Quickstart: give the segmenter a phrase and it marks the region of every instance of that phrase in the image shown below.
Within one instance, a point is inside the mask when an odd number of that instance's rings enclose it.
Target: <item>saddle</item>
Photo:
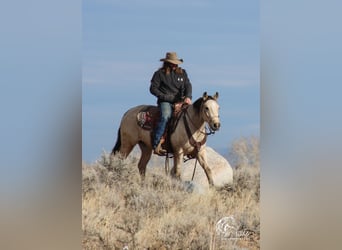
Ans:
[[[160,117],[160,109],[156,106],[148,106],[141,110],[137,115],[137,123],[141,128],[146,130],[151,131],[151,140],[152,140],[155,129],[159,121]],[[182,111],[190,105],[181,102],[173,104],[173,112],[171,117],[168,123],[164,133],[161,139],[162,148],[166,150],[171,153],[173,152],[172,147],[170,141],[170,136],[174,131],[177,125],[181,115]]]

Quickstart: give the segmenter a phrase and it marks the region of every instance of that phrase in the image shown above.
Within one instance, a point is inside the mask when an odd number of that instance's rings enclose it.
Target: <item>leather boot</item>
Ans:
[[[165,156],[167,152],[166,150],[162,148],[162,139],[154,150],[154,154],[156,154],[160,156]]]

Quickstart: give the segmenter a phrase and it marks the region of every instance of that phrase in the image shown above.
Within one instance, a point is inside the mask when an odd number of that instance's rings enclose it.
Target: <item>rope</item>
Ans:
[[[191,181],[193,181],[195,173],[198,160],[196,158],[196,160],[193,173]]]
[[[211,127],[206,126],[205,129],[205,134],[208,135],[215,134],[215,131],[210,128]]]

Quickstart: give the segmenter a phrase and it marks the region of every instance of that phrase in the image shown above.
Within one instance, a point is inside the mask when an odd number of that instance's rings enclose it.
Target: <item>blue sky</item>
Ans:
[[[214,1],[200,0],[182,1],[178,0],[165,2],[154,0],[143,1],[85,0],[83,4],[83,63],[82,86],[82,157],[84,161],[91,162],[99,158],[103,150],[110,151],[115,143],[117,130],[123,113],[131,107],[142,104],[156,104],[156,98],[149,93],[150,80],[154,71],[162,65],[159,59],[164,57],[167,51],[176,51],[179,57],[184,59],[182,67],[186,69],[193,86],[193,100],[199,97],[206,91],[213,95],[217,90],[220,95],[221,117],[222,129],[208,139],[207,145],[222,153],[226,153],[232,141],[242,136],[259,135],[260,124],[259,37],[259,10],[258,1]]]

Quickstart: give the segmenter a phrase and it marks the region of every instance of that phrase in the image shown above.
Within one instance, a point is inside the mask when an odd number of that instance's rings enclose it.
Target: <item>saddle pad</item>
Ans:
[[[158,108],[151,106],[153,107],[148,107],[147,109],[140,111],[137,115],[137,124],[142,128],[146,130],[153,130],[160,116]]]
[[[158,107],[154,106],[148,106],[143,109],[137,114],[137,124],[142,128],[146,130],[154,130],[160,118],[160,112]],[[182,103],[178,103],[173,106],[173,113],[168,125],[170,127],[169,131],[173,132],[176,126],[181,113],[181,112],[189,106]]]

